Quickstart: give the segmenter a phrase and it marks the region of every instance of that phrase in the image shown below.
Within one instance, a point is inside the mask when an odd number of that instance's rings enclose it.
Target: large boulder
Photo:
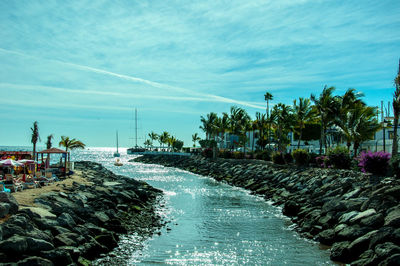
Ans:
[[[17,262],[16,266],[52,266],[54,265],[50,260],[35,256],[31,257],[29,257]]]
[[[66,227],[72,229],[75,225],[76,227],[76,222],[74,220],[71,216],[71,215],[67,213],[63,213],[57,218],[57,222],[58,222],[60,226]]]
[[[348,247],[350,244],[350,242],[349,241],[346,241],[342,242],[338,242],[334,243],[331,249],[331,251],[330,258],[335,261],[345,262],[346,263],[350,262]]]
[[[21,255],[26,253],[28,246],[27,239],[24,237],[18,235],[14,235],[14,236],[0,242],[0,252],[2,252],[15,255]]]
[[[388,213],[385,218],[384,226],[399,227],[400,227],[400,207],[397,207],[397,208]]]
[[[9,204],[9,213],[11,214],[15,214],[18,212],[19,206],[19,205],[15,198],[9,193],[4,192],[0,192],[0,202],[6,203]]]
[[[9,215],[10,208],[10,204],[5,202],[0,202],[0,218],[4,218],[8,213]]]
[[[52,249],[54,250],[44,251],[40,252],[40,256],[47,259],[51,261],[56,265],[70,265],[73,261],[71,257],[69,252],[63,249]]]
[[[26,239],[28,246],[28,252],[31,253],[35,254],[37,252],[42,251],[46,251],[54,249],[54,248],[53,244],[41,239],[31,238],[33,237],[27,237]]]

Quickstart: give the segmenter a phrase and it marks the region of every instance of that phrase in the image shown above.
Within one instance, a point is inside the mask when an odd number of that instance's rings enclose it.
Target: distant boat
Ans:
[[[114,152],[113,156],[116,157],[120,157],[120,154],[118,150],[118,131],[116,131],[116,144],[117,150],[118,151]]]
[[[143,154],[146,150],[146,149],[137,145],[137,110],[135,107],[135,147],[127,149],[127,154],[134,155],[136,154],[137,155]]]
[[[117,159],[114,164],[116,166],[122,166],[123,164],[124,163],[120,162],[120,159]]]

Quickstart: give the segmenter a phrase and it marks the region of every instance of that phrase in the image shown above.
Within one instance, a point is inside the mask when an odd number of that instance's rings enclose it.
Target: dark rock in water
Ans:
[[[16,214],[18,211],[19,207],[18,203],[13,196],[9,193],[4,192],[0,192],[0,202],[9,204],[9,213],[12,214]]]
[[[116,240],[113,235],[114,234],[109,233],[108,234],[104,234],[96,236],[95,239],[98,242],[102,245],[106,246],[107,248],[111,249],[117,246],[118,246],[118,244]]]
[[[55,249],[48,251],[44,251],[40,252],[40,256],[47,259],[51,261],[56,265],[69,265],[73,262],[69,252],[63,249]]]
[[[7,254],[16,255],[23,255],[27,251],[28,245],[26,238],[18,235],[14,235],[14,236],[0,242],[0,252],[9,253]]]
[[[350,244],[350,242],[346,241],[344,242],[337,242],[332,246],[331,251],[330,258],[335,261],[339,261],[348,263],[349,262],[351,261],[349,254],[348,247]]]
[[[348,247],[349,255],[350,255],[352,259],[356,259],[358,257],[368,249],[370,242],[371,237],[375,235],[378,231],[379,230],[375,230],[370,232],[358,238],[352,242],[350,244]]]
[[[332,245],[334,243],[335,237],[335,231],[332,229],[326,229],[318,234],[318,239],[320,242],[321,243],[327,245]]]
[[[282,211],[284,215],[290,216],[294,216],[297,215],[300,209],[300,207],[296,202],[292,201],[287,201],[289,202],[285,202],[284,206]]]
[[[54,265],[50,260],[39,257],[33,256],[34,257],[29,257],[23,260],[17,262],[16,266],[52,266]]]

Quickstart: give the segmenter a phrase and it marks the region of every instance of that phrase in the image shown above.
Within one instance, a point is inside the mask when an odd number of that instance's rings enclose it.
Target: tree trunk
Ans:
[[[297,147],[299,150],[301,140],[302,138],[302,127],[300,127],[300,130],[298,143]]]
[[[358,150],[359,144],[358,142],[354,142],[354,152],[353,157],[356,157],[358,153],[357,154]]]
[[[397,129],[399,117],[397,113],[395,113],[394,116],[394,132],[393,136],[392,153],[392,157],[396,155],[397,155],[398,151],[398,144]]]
[[[252,136],[253,134],[252,145],[252,152],[254,152],[255,137],[255,131],[253,128]]]
[[[321,125],[321,131],[320,142],[320,146],[319,155],[323,154],[322,153],[322,148],[324,140],[324,126],[322,122]]]

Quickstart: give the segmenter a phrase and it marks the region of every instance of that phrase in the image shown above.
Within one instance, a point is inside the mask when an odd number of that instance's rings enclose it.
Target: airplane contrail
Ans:
[[[66,65],[74,67],[80,69],[93,72],[116,77],[123,79],[142,83],[158,88],[162,88],[188,94],[192,96],[197,96],[214,101],[226,103],[238,104],[240,105],[264,110],[265,107],[246,102],[233,99],[216,95],[210,94],[201,93],[190,90],[183,88],[178,87],[160,83],[140,78],[108,71],[101,69],[83,65],[52,59],[47,59],[34,56],[23,53],[17,51],[0,48],[0,52],[15,54],[21,56],[28,57],[40,60],[44,60]]]

